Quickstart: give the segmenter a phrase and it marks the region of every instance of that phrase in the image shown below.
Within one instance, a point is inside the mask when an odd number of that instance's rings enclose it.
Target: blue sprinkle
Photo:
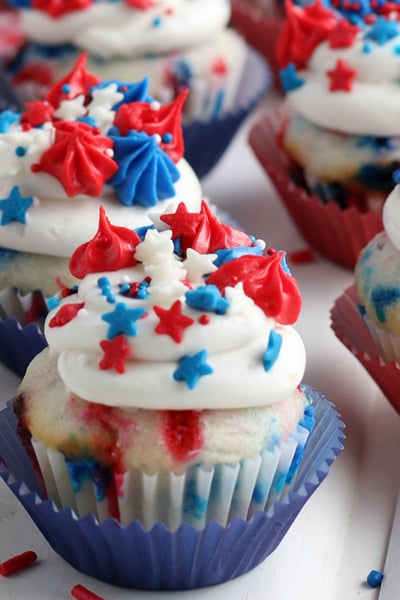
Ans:
[[[384,577],[383,573],[380,573],[382,572],[375,570],[371,570],[367,577],[367,582],[370,588],[378,588],[381,584]]]
[[[65,84],[61,87],[61,91],[66,94],[68,94],[71,90],[71,86],[69,84]]]
[[[115,296],[112,294],[107,294],[106,296],[106,300],[107,302],[112,304],[115,303]]]
[[[396,46],[394,46],[393,49],[393,53],[397,55],[400,55],[400,45]]]
[[[47,300],[47,306],[49,311],[50,311],[58,307],[60,303],[59,299],[55,297],[52,297]]]
[[[25,156],[27,152],[27,148],[22,146],[17,146],[15,150],[15,154],[20,157],[21,157]]]
[[[221,294],[216,285],[206,285],[204,286],[199,286],[197,289],[186,292],[185,296],[187,304],[191,307],[196,309],[210,312],[214,312],[217,314],[224,314],[229,306],[229,302]]]
[[[373,48],[371,43],[366,42],[363,46],[363,49],[362,49],[364,53],[368,54],[372,52]]]
[[[153,26],[156,27],[160,27],[162,25],[162,21],[163,21],[161,17],[157,17],[153,19]]]
[[[271,369],[278,357],[282,344],[282,335],[278,333],[274,330],[271,330],[269,335],[268,346],[264,354],[263,359],[264,369],[267,373]]]
[[[103,294],[106,295],[107,293],[111,288],[110,280],[106,277],[101,277],[97,280],[97,284],[100,289],[101,289]]]
[[[285,92],[290,92],[296,90],[304,84],[304,80],[300,78],[297,74],[296,68],[294,63],[289,63],[286,67],[280,70],[279,74],[281,82],[282,87]]]
[[[173,135],[170,133],[165,133],[162,138],[162,142],[168,144],[168,143],[172,143],[173,139]]]

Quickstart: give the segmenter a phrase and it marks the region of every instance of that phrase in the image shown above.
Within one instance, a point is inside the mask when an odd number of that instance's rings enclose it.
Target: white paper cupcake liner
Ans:
[[[114,585],[143,589],[164,590],[191,589],[224,582],[245,573],[259,564],[276,548],[305,503],[327,475],[330,467],[343,447],[343,424],[333,405],[313,388],[305,386],[315,411],[315,428],[308,441],[302,462],[289,491],[265,510],[256,510],[249,520],[234,516],[225,527],[211,519],[201,530],[186,522],[173,531],[160,522],[147,531],[137,519],[124,526],[111,517],[100,522],[90,513],[79,519],[71,508],[58,509],[51,500],[41,500],[32,465],[16,431],[16,419],[10,403],[0,414],[0,459],[5,466],[0,475],[21,502],[39,529],[55,551],[78,570]],[[37,327],[31,326],[22,329],[13,321],[0,322],[0,347],[23,345],[31,350],[43,343],[43,337]],[[18,353],[13,361],[9,361],[9,366],[16,372],[24,373],[27,357],[24,352],[20,363]],[[254,478],[254,472],[246,468],[246,477]]]

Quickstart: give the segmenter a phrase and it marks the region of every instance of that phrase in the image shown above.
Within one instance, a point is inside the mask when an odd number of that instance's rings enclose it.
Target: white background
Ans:
[[[304,381],[313,385],[335,404],[347,426],[345,448],[333,466],[329,475],[308,502],[276,551],[253,571],[231,582],[211,588],[186,592],[145,592],[115,588],[89,578],[76,571],[54,553],[4,484],[0,481],[0,561],[31,548],[39,554],[39,561],[28,570],[8,578],[0,578],[0,600],[57,600],[71,598],[70,589],[78,582],[105,599],[159,600],[166,598],[210,600],[397,600],[400,596],[400,584],[397,579],[400,552],[395,543],[400,534],[393,536],[390,555],[387,562],[387,552],[400,478],[397,459],[400,455],[400,418],[359,363],[336,338],[330,328],[330,310],[334,301],[352,282],[352,273],[319,257],[315,261],[299,265],[290,264],[290,253],[307,247],[286,214],[247,143],[247,131],[261,113],[277,100],[269,93],[267,100],[244,125],[218,166],[203,182],[205,196],[226,210],[246,231],[266,240],[268,246],[288,250],[290,267],[299,282],[303,298],[303,308],[297,327],[306,345],[308,362]],[[384,570],[385,576],[381,590],[370,589],[365,582],[370,569]],[[0,403],[11,397],[16,381],[1,371]]]

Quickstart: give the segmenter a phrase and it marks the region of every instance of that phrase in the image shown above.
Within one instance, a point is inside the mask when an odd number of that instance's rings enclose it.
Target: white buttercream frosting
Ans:
[[[393,245],[400,251],[400,186],[397,184],[387,198],[383,207],[383,218],[384,228]]]
[[[66,13],[55,19],[44,11],[32,9],[20,10],[22,26],[32,40],[44,44],[56,44],[71,43],[80,48],[104,57],[119,56],[135,57],[153,53],[164,53],[178,50],[204,41],[222,29],[229,22],[230,8],[228,0],[155,0],[152,5],[144,10],[135,8],[124,3],[106,0],[100,0],[81,10]]]
[[[225,290],[226,310],[222,311],[194,307],[188,303],[186,292],[205,286],[204,274],[218,272],[212,262],[215,256],[194,251],[183,260],[174,253],[170,230],[163,231],[149,230],[144,239],[136,248],[135,258],[141,261],[137,265],[118,271],[86,275],[76,294],[66,298],[47,318],[45,332],[51,351],[58,355],[58,367],[61,378],[71,393],[91,402],[114,406],[163,410],[168,409],[222,409],[269,405],[289,397],[301,382],[305,367],[305,352],[303,342],[291,325],[283,325],[255,304],[255,300],[246,293],[241,281]],[[124,305],[123,310],[140,309],[135,318],[133,332],[124,331],[123,337],[129,349],[122,372],[100,366],[104,349],[100,344],[115,337],[116,331],[111,334],[110,317],[104,316],[117,310],[119,302]],[[176,301],[181,301],[181,312],[193,322],[183,328],[181,341],[176,341],[171,334],[156,331],[160,318],[154,306],[169,310]],[[181,358],[202,353],[206,368],[191,390],[187,382],[174,378]],[[145,278],[151,278],[144,298],[129,297],[121,293],[122,285],[144,282]],[[64,304],[82,304],[76,315],[66,323],[59,324],[54,321]],[[263,358],[271,340],[275,335],[281,339],[281,345],[268,368],[264,366]],[[104,292],[104,279],[107,284]]]

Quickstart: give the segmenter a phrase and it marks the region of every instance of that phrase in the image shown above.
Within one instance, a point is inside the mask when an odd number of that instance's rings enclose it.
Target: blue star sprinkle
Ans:
[[[294,63],[289,63],[286,67],[280,70],[279,74],[282,86],[285,92],[290,92],[300,87],[304,84],[304,80],[298,77]]]
[[[137,332],[135,325],[135,321],[141,318],[146,313],[146,309],[142,307],[131,309],[124,303],[117,303],[113,311],[109,313],[106,313],[101,316],[101,319],[109,323],[109,327],[107,335],[107,339],[112,339],[121,334],[132,336],[136,336]]]
[[[374,41],[379,45],[384,45],[386,42],[395,37],[399,34],[399,29],[397,23],[393,21],[390,21],[380,16],[375,22],[369,32],[365,35],[365,39],[370,39]]]
[[[221,294],[217,286],[209,284],[211,285],[199,286],[197,289],[186,292],[186,303],[191,307],[195,309],[211,312],[215,312],[217,314],[224,314],[229,306],[229,302]]]
[[[268,341],[268,345],[263,357],[264,370],[267,372],[271,369],[277,358],[278,358],[282,343],[282,335],[273,330],[271,330]]]
[[[0,200],[0,209],[2,212],[1,225],[5,225],[13,221],[17,221],[26,224],[26,213],[28,209],[33,203],[33,197],[21,197],[18,186],[14,186],[7,198]]]
[[[189,389],[194,389],[200,377],[213,373],[212,367],[206,363],[207,355],[207,350],[202,350],[194,355],[184,355],[179,361],[179,365],[173,374],[173,378],[177,381],[185,381]]]

